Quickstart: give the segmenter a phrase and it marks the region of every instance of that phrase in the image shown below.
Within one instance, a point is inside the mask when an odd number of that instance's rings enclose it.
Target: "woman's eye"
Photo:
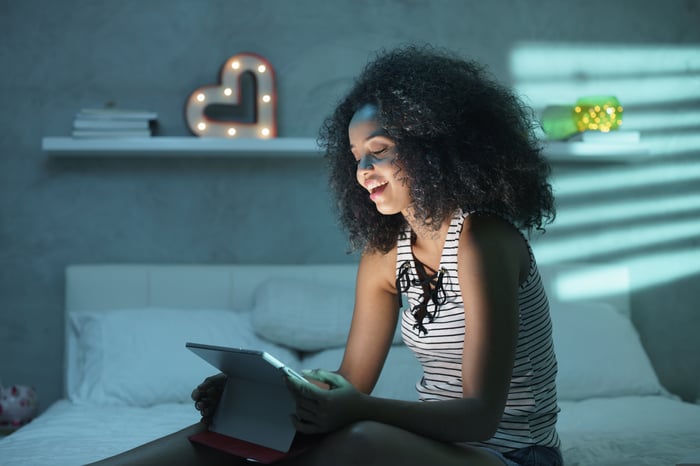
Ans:
[[[360,165],[364,160],[368,163],[372,163],[381,161],[387,159],[389,152],[392,147],[382,147],[381,149],[373,150],[369,151],[359,158],[355,158],[355,164]]]

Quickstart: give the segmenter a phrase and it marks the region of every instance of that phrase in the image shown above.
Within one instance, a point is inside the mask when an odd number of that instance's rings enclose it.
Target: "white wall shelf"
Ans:
[[[544,152],[552,162],[632,162],[646,160],[651,156],[649,148],[644,143],[614,143],[592,142],[567,142],[552,141],[544,143]]]
[[[231,139],[221,138],[178,137],[156,137],[139,138],[93,138],[47,137],[42,138],[42,148],[50,157],[139,157],[209,157],[232,158],[257,157],[294,158],[305,157],[320,157],[321,153],[314,138]]]
[[[221,138],[178,137],[155,137],[144,138],[116,138],[112,139],[59,137],[43,137],[42,148],[50,157],[84,157],[89,158],[112,157],[195,157],[244,158],[266,157],[275,158],[312,158],[322,156],[314,138],[231,139]],[[636,143],[546,142],[544,152],[552,162],[630,162],[643,160],[649,157],[649,150],[644,144]]]

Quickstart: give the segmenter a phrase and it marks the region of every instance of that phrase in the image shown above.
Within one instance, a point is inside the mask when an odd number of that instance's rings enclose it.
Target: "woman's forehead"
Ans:
[[[365,104],[356,111],[351,119],[350,124],[351,125],[370,120],[376,120],[378,115],[378,109],[376,105],[372,104]]]

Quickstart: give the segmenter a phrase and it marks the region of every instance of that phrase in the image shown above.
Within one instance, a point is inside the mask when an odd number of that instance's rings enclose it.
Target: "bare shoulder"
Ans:
[[[377,251],[367,252],[363,253],[359,265],[357,281],[358,287],[370,287],[393,293],[396,292],[395,285],[396,263],[397,252],[395,247],[387,253]]]
[[[489,261],[506,261],[516,265],[521,282],[526,278],[529,271],[530,261],[530,256],[526,241],[521,233],[514,225],[497,215],[486,213],[474,213],[466,217],[460,239],[460,251],[469,255],[475,254]]]

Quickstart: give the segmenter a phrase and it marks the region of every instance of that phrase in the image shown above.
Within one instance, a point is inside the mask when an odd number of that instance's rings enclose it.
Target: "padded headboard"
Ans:
[[[95,265],[69,265],[66,272],[66,312],[79,311],[94,311],[130,307],[163,307],[188,309],[203,308],[246,310],[252,308],[254,291],[260,283],[273,278],[296,278],[323,283],[353,283],[356,275],[357,264],[270,265],[184,265],[99,264]]]
[[[165,308],[250,310],[253,305],[253,296],[258,285],[270,279],[279,278],[299,278],[325,284],[354,283],[358,264],[269,265],[161,265],[139,264],[75,264],[66,268],[65,342],[64,372],[66,376],[65,387],[74,387],[77,363],[76,336],[68,318],[69,313],[79,311],[99,312],[114,309],[158,307]]]
[[[72,386],[76,352],[76,340],[67,317],[69,313],[77,311],[99,312],[111,309],[159,307],[187,309],[217,309],[250,310],[253,306],[253,297],[257,286],[267,280],[277,278],[299,278],[328,285],[354,283],[357,264],[263,265],[159,265],[137,264],[98,264],[70,265],[66,271],[66,333],[65,364],[66,386]],[[618,266],[579,264],[545,266],[540,269],[552,306],[565,305],[567,301],[585,301],[608,302],[625,314],[630,314],[627,290],[629,280],[626,268]]]

